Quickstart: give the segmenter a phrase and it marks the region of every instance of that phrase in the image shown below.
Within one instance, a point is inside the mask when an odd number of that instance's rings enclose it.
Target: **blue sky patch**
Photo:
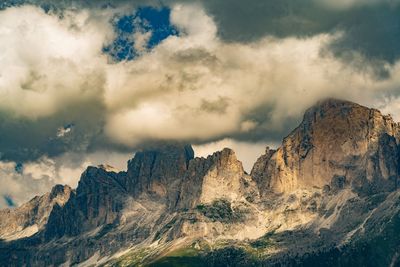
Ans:
[[[116,61],[131,60],[140,55],[140,51],[138,51],[134,48],[135,42],[134,33],[143,33],[152,32],[145,45],[145,49],[151,49],[168,37],[172,35],[178,35],[177,29],[170,23],[170,9],[166,7],[159,8],[149,7],[141,7],[133,14],[120,17],[117,18],[114,23],[114,28],[117,34],[116,38],[111,45],[105,47],[103,52],[110,54]]]
[[[3,197],[8,207],[15,207],[16,205],[11,196],[6,195],[4,196]]]
[[[19,164],[18,162],[15,166],[15,171],[19,174],[23,174],[23,168],[24,170],[23,165],[23,164],[19,162]]]

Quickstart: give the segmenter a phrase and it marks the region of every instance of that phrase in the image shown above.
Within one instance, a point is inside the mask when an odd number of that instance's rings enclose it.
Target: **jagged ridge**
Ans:
[[[89,167],[82,175],[77,189],[63,198],[63,202],[56,201],[46,204],[48,211],[41,221],[39,232],[30,238],[1,244],[0,262],[9,265],[37,265],[81,262],[95,255],[111,255],[122,249],[135,245],[136,250],[144,249],[153,258],[162,251],[175,250],[181,247],[194,246],[202,252],[202,242],[218,244],[219,240],[234,240],[244,246],[253,246],[249,239],[265,241],[263,235],[270,233],[287,241],[292,238],[283,234],[289,231],[299,235],[298,240],[304,245],[301,249],[289,243],[285,245],[298,253],[314,251],[322,238],[324,245],[318,247],[335,247],[342,242],[351,242],[362,235],[356,230],[371,220],[383,220],[373,214],[370,207],[381,207],[383,213],[390,209],[391,193],[397,189],[399,170],[399,125],[377,111],[346,101],[328,99],[307,110],[300,125],[283,140],[282,146],[276,150],[266,149],[266,153],[258,159],[249,175],[244,172],[242,166],[231,149],[225,149],[206,158],[195,158],[191,146],[177,144],[141,151],[128,163],[128,171],[116,173],[105,167]],[[274,249],[261,247],[266,255],[276,255],[277,259],[285,254],[274,254]],[[35,208],[28,204],[28,218]],[[360,203],[354,211],[351,203]],[[10,232],[3,226],[4,232]]]

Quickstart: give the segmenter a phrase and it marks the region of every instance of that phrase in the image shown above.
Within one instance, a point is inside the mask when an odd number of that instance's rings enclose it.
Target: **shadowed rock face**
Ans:
[[[135,157],[128,163],[128,171],[117,173],[108,171],[103,168],[89,167],[82,175],[76,191],[64,207],[56,206],[53,211],[46,229],[46,238],[50,239],[54,237],[69,236],[76,236],[82,233],[90,231],[104,225],[117,225],[121,224],[121,218],[125,218],[123,210],[128,206],[130,199],[142,199],[142,201],[153,201],[166,206],[171,212],[176,209],[192,208],[199,203],[209,203],[216,199],[224,198],[230,200],[245,199],[246,194],[258,195],[249,175],[245,175],[241,162],[237,160],[234,152],[228,148],[216,153],[206,159],[200,158],[193,159],[193,151],[191,146],[177,146],[165,146],[157,150],[148,150],[136,153]]]
[[[253,166],[253,167],[250,174],[251,176],[257,184],[260,191],[261,192],[263,192],[270,188],[271,188],[271,176],[274,172],[274,167],[272,164],[268,164],[270,161],[272,156],[275,154],[276,150],[271,149],[267,146],[265,153],[259,157]]]
[[[178,200],[179,194],[179,190],[186,172],[189,165],[189,161],[194,158],[194,152],[191,146],[185,145],[165,145],[160,148],[138,152],[132,160],[128,162],[128,167],[127,176],[124,184],[127,191],[135,197],[145,194],[161,199],[165,199],[169,207],[175,206]]]
[[[0,238],[9,239],[14,239],[33,235],[34,234],[45,226],[48,220],[50,214],[54,206],[57,205],[61,207],[68,201],[72,190],[69,186],[56,185],[52,189],[50,193],[47,193],[42,196],[37,196],[25,204],[15,209],[6,209],[0,211]]]
[[[189,146],[167,145],[155,150],[148,150],[136,153],[135,157],[128,163],[128,171],[117,173],[107,170],[103,167],[89,167],[82,175],[76,191],[64,207],[55,207],[51,215],[46,231],[47,239],[64,236],[75,236],[104,225],[118,225],[124,210],[131,199],[142,198],[149,198],[163,205],[172,206],[177,202],[181,183],[187,168],[189,160],[193,158],[193,149]]]
[[[338,176],[342,177],[343,183],[360,193],[365,194],[381,191],[391,191],[396,189],[399,173],[399,166],[398,162],[399,152],[397,144],[399,135],[399,125],[393,122],[392,117],[383,115],[377,110],[367,108],[351,102],[328,99],[307,110],[301,124],[283,140],[282,146],[275,151],[268,150],[256,163],[251,173],[252,177],[256,180],[263,194],[269,190],[277,192],[289,192],[299,188],[323,187],[325,185],[331,185]]]
[[[93,229],[100,226],[116,222],[119,213],[123,208],[127,195],[126,191],[121,185],[118,179],[118,174],[114,172],[108,172],[102,168],[88,167],[81,177],[76,192],[72,193],[68,201],[63,207],[59,206],[55,206],[50,216],[48,224],[46,228],[46,238],[50,239],[54,237],[60,237],[64,235],[71,236],[77,235]]]

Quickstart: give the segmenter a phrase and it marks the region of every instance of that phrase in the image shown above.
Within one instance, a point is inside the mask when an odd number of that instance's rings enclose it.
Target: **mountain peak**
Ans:
[[[31,236],[45,227],[51,212],[54,206],[58,206],[62,207],[69,200],[72,190],[69,186],[59,184],[54,186],[50,192],[40,196],[36,196],[26,203],[14,209],[10,210],[7,209],[0,211],[0,238],[11,240],[23,237]]]
[[[127,178],[125,184],[125,188],[135,196],[146,194],[157,198],[166,200],[168,206],[173,205],[176,203],[179,193],[179,187],[188,168],[190,159],[191,161],[194,157],[194,151],[190,145],[180,144],[164,144],[154,148],[150,148],[137,152],[132,160],[128,162]]]
[[[384,116],[378,110],[365,107],[349,101],[334,99],[326,99],[318,103],[306,111],[304,118],[300,125],[284,139],[281,147],[271,156],[266,156],[257,162],[257,170],[263,170],[261,177],[257,171],[254,179],[262,181],[261,187],[268,187],[279,192],[288,192],[301,188],[322,187],[330,184],[335,175],[345,177],[348,185],[357,191],[367,193],[373,191],[391,191],[396,187],[397,173],[397,144],[399,133],[399,125],[392,120],[390,116]]]
[[[62,206],[68,200],[72,190],[71,186],[58,184],[54,186],[53,187],[50,193],[50,200],[56,199],[58,204]]]
[[[230,201],[242,201],[251,194],[253,198],[258,194],[254,192],[255,185],[250,176],[245,173],[242,164],[237,158],[235,152],[229,148],[225,148],[214,153],[206,158],[196,158],[190,161],[189,167],[185,178],[181,188],[181,192],[179,196],[178,208],[185,209],[190,209],[201,203],[211,203],[219,199],[224,199]]]
[[[108,172],[118,172],[118,170],[114,167],[108,164],[101,164],[97,166],[99,168],[104,170]]]
[[[217,160],[223,164],[234,164],[238,165],[241,169],[243,169],[242,164],[237,158],[235,151],[229,148],[225,148],[220,151],[218,151],[209,156],[208,158],[214,158],[212,159]]]
[[[331,107],[350,106],[361,106],[361,105],[351,101],[337,98],[329,97],[330,98],[325,98],[318,101],[317,102],[314,106],[313,104],[314,107]],[[366,106],[365,108],[367,108]]]
[[[328,98],[319,101],[314,105],[307,109],[305,113],[304,112],[304,117],[303,122],[307,122],[310,120],[316,120],[317,117],[324,118],[326,114],[331,114],[333,118],[333,116],[340,118],[344,118],[350,114],[352,110],[357,109],[361,111],[362,110],[366,112],[375,111],[381,113],[377,110],[366,107],[350,101],[333,98]]]

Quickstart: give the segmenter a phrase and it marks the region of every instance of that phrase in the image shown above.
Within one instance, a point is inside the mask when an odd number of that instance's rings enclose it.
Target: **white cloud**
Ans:
[[[83,171],[89,166],[97,166],[101,164],[106,164],[115,167],[116,170],[126,170],[127,161],[132,157],[133,153],[121,153],[110,151],[99,151],[91,153],[85,154],[67,153],[55,158],[42,157],[36,161],[23,164],[23,172],[18,172],[15,170],[16,162],[8,162],[0,161],[0,193],[0,209],[7,207],[3,196],[10,196],[17,206],[28,201],[36,195],[41,195],[47,192],[56,184],[67,184],[74,188],[77,186],[80,177]]]
[[[133,61],[110,63],[102,52],[103,45],[110,41],[112,34],[111,26],[108,20],[111,16],[111,11],[67,11],[62,18],[53,14],[47,14],[37,8],[27,6],[0,11],[0,55],[3,59],[0,67],[0,108],[30,118],[50,116],[71,103],[88,99],[102,103],[105,107],[104,114],[97,114],[105,117],[105,131],[112,141],[128,145],[135,145],[147,139],[201,141],[247,132],[262,127],[284,132],[282,121],[292,118],[298,118],[305,109],[321,97],[336,96],[374,105],[376,96],[382,94],[391,94],[399,83],[396,67],[391,70],[395,74],[388,81],[377,81],[328,55],[321,56],[321,48],[339,36],[323,34],[307,38],[274,39],[269,37],[249,44],[227,43],[217,38],[217,26],[199,5],[179,4],[172,8],[171,21],[182,33],[178,36],[170,36],[151,51],[145,52]],[[269,111],[264,121],[251,116],[259,108]],[[143,46],[150,34],[143,33],[135,38],[142,41],[136,44]]]
[[[36,195],[40,195],[46,193],[50,189],[53,184],[47,175],[41,178],[43,179],[36,179],[29,175],[24,175],[20,174],[15,171],[15,163],[11,162],[0,162],[0,182],[2,186],[0,188],[0,208],[6,208],[7,206],[4,200],[4,196],[10,196],[13,201],[17,206],[27,201]]]
[[[103,80],[101,79],[102,71],[101,66],[105,64],[106,60],[101,51],[103,44],[112,34],[111,27],[108,22],[109,15],[100,13],[93,17],[88,11],[65,11],[62,19],[55,15],[47,14],[39,8],[31,6],[15,7],[0,11],[0,109],[7,110],[19,115],[35,118],[50,115],[63,108],[69,103],[96,96],[96,94],[101,94]]]
[[[111,11],[88,10],[68,11],[62,16],[45,13],[41,9],[29,6],[16,7],[0,11],[0,109],[30,120],[54,116],[61,110],[73,109],[73,103],[90,100],[105,107],[93,115],[104,120],[106,133],[110,140],[128,146],[136,145],[148,139],[206,142],[220,137],[223,141],[196,147],[196,154],[204,155],[226,146],[233,147],[249,172],[256,157],[262,153],[266,144],[255,144],[234,141],[223,137],[248,133],[259,128],[284,132],[284,122],[290,119],[299,118],[305,109],[321,97],[334,96],[381,108],[399,118],[400,63],[389,66],[391,77],[386,80],[374,80],[371,76],[356,70],[331,56],[321,54],[321,48],[340,35],[319,34],[308,38],[292,38],[276,39],[269,37],[250,43],[227,43],[218,38],[216,23],[199,5],[178,4],[172,8],[171,21],[182,33],[178,36],[170,36],[149,52],[144,48],[151,33],[135,33],[136,49],[142,49],[141,55],[133,61],[119,62],[109,62],[107,56],[102,53],[102,47],[110,42],[113,34],[109,19],[113,16]],[[0,193],[14,195],[18,204],[34,193],[46,192],[53,183],[61,182],[75,186],[82,170],[90,164],[126,162],[121,160],[124,154],[110,155],[110,160],[98,153],[91,155],[67,154],[58,158],[43,158],[36,162],[25,164],[24,177],[14,171],[14,166],[3,162],[0,167],[1,183],[6,185]],[[88,125],[86,116],[81,125]]]
[[[265,116],[269,128],[281,130],[284,120],[299,117],[303,111],[321,97],[334,96],[360,100],[360,95],[368,99],[370,93],[374,93],[377,83],[367,76],[355,72],[332,57],[322,57],[319,50],[336,36],[320,35],[306,39],[289,38],[281,40],[266,38],[254,44],[229,44],[213,38],[213,45],[196,47],[197,41],[189,35],[182,37],[170,37],[152,51],[133,61],[109,69],[105,97],[109,110],[106,131],[113,140],[129,145],[137,144],[148,138],[166,140],[205,140],[220,136],[249,131],[256,128],[260,124],[246,115],[261,107],[270,107],[271,112]],[[347,89],[349,85],[353,86],[351,92]],[[370,89],[365,93],[365,87]]]
[[[179,4],[174,6],[171,12],[171,21],[181,32],[186,34],[186,37],[190,37],[190,41],[185,42],[187,38],[183,38],[183,46],[184,44],[186,49],[190,46],[200,46],[204,47],[211,46],[214,44],[216,38],[217,28],[213,20],[208,16],[200,5],[196,4]]]

